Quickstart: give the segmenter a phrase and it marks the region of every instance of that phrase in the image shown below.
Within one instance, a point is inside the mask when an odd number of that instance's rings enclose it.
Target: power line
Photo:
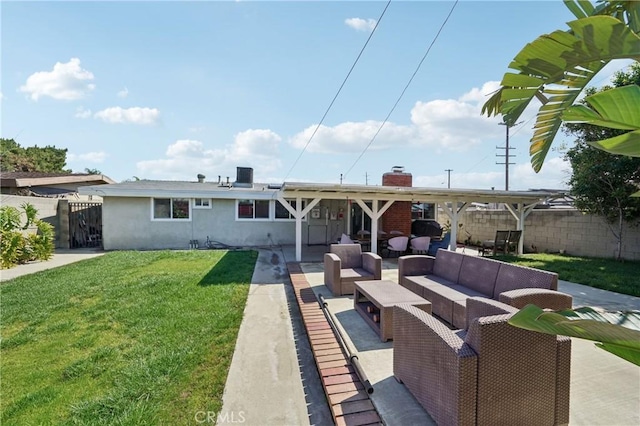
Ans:
[[[374,141],[382,129],[397,106],[422,65],[439,36],[454,10],[459,0],[456,0],[448,14],[422,58],[411,77],[405,86],[400,95],[371,140],[355,161],[343,176],[345,178],[363,156]]]
[[[319,123],[318,123],[309,139],[285,176],[283,182],[287,179],[297,164],[309,145],[325,119],[348,79],[359,60],[372,37],[391,2],[391,0],[388,1],[369,36],[351,67],[349,71],[322,117]]]

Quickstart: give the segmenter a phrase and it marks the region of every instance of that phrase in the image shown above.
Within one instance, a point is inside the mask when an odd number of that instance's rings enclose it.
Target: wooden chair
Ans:
[[[480,252],[483,257],[489,250],[495,256],[498,251],[500,251],[506,254],[507,250],[507,243],[509,236],[510,231],[502,230],[497,230],[494,240],[487,240],[482,243],[482,246]]]

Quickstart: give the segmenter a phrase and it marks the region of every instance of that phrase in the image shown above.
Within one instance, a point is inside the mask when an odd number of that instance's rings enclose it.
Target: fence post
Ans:
[[[57,213],[59,226],[57,234],[57,242],[56,247],[69,249],[70,247],[69,215],[69,200],[59,200],[58,205]]]

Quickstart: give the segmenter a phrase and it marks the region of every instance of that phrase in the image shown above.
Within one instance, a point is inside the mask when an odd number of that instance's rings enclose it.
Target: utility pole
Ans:
[[[506,154],[496,154],[497,157],[505,157],[505,163],[497,162],[496,164],[500,165],[505,164],[505,191],[509,191],[509,165],[516,164],[509,162],[510,157],[516,156],[510,154],[510,150],[515,148],[509,146],[509,128],[521,124],[521,122],[514,124],[508,124],[507,122],[497,123],[506,127],[506,145],[503,147],[496,147],[496,149],[504,149]]]
[[[454,170],[450,169],[445,169],[445,173],[446,171],[448,175],[447,180],[447,188],[450,189],[450,180],[451,172]]]

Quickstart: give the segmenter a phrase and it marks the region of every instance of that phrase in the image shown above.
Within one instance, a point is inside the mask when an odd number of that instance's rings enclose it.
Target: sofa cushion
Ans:
[[[458,284],[462,285],[478,292],[482,295],[488,297],[493,297],[496,280],[500,267],[502,263],[497,261],[474,256],[464,256],[462,263],[458,280]]]
[[[422,297],[431,302],[432,304],[432,313],[450,324],[453,322],[453,302],[456,300],[463,300],[469,297],[468,295],[462,292],[445,285],[440,285],[435,284],[423,287],[423,293]]]
[[[466,309],[467,301],[471,297],[477,297],[486,298],[486,295],[469,288],[459,285],[455,285],[450,288],[464,294],[469,297],[464,299],[452,300],[452,320],[451,324],[458,329],[467,329],[467,316]]]
[[[340,273],[342,281],[343,280],[353,281],[358,280],[370,280],[374,279],[374,275],[372,273],[361,268],[343,268]]]
[[[441,277],[453,283],[458,283],[459,274],[464,255],[452,251],[444,250],[438,250],[434,264],[434,268],[433,271],[434,275]]]
[[[502,263],[497,277],[493,295],[493,299],[498,300],[500,293],[516,289],[527,288],[557,289],[557,274],[536,269],[509,264]]]

